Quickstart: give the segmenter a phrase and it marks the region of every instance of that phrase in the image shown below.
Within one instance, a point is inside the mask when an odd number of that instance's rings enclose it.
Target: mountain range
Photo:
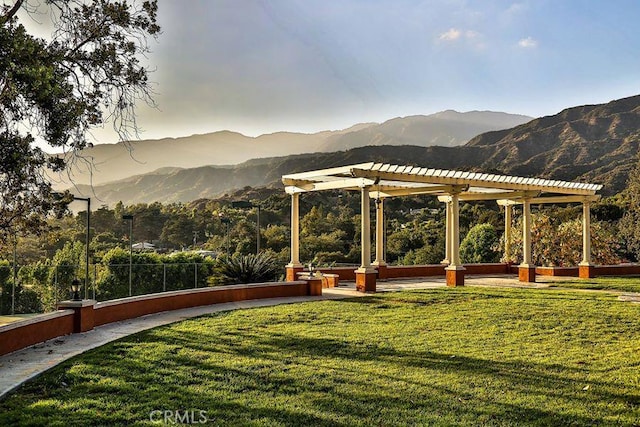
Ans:
[[[147,173],[162,174],[181,168],[191,168],[214,165],[234,165],[252,159],[308,153],[340,151],[363,146],[386,145],[415,145],[424,147],[433,145],[454,146],[463,144],[473,137],[483,132],[508,128],[529,121],[531,117],[496,112],[478,111],[462,113],[450,110],[426,116],[420,115],[392,119],[382,123],[360,123],[343,130],[318,132],[311,134],[280,132],[253,137],[230,131],[223,131],[186,137],[136,141],[116,144],[101,144],[78,152],[65,175],[54,177],[58,189],[66,188],[74,184],[89,184],[98,185]]]
[[[78,186],[78,190],[89,195],[93,190],[102,203],[112,204],[120,200],[126,204],[157,201],[166,202],[185,202],[200,198],[212,198],[245,186],[281,186],[280,177],[284,174],[370,161],[415,165],[438,168],[484,171],[514,175],[599,183],[604,185],[603,195],[613,195],[624,189],[629,172],[636,163],[640,141],[640,95],[603,104],[581,106],[566,109],[555,115],[540,118],[506,129],[480,133],[462,146],[379,145],[375,144],[339,151],[254,159],[231,166],[203,166],[195,168],[166,168],[95,187]],[[345,138],[352,132],[354,137],[373,131],[373,127],[404,129],[404,135],[417,135],[407,130],[416,124],[402,124],[399,118],[378,125],[369,125],[334,136],[333,140]]]

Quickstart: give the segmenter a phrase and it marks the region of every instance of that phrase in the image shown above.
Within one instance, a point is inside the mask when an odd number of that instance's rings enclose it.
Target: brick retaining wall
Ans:
[[[302,281],[221,286],[144,295],[97,303],[86,300],[79,302],[77,310],[71,309],[60,310],[9,324],[0,327],[0,356],[55,338],[106,324],[160,312],[222,303],[248,300],[313,295],[321,295],[323,285],[319,279],[317,283]]]
[[[43,342],[61,336],[71,334],[74,329],[74,310],[60,310],[55,312],[41,315],[31,318],[9,324],[0,326],[0,355],[7,354],[38,343]]]

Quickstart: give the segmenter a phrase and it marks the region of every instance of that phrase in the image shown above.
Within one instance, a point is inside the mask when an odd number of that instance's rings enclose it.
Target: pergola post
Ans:
[[[356,275],[356,290],[363,292],[376,292],[376,277],[377,273],[371,264],[371,247],[370,224],[370,204],[369,187],[365,186],[361,188],[361,266],[355,271]]]
[[[449,230],[450,238],[450,242],[449,265],[445,268],[446,276],[446,284],[451,287],[460,286],[464,286],[464,273],[465,269],[460,262],[459,249],[459,245],[460,241],[459,236],[459,191],[455,191],[450,194],[451,213]]]
[[[445,258],[441,262],[441,264],[450,264],[451,256],[450,254],[451,250],[451,234],[452,236],[451,227],[451,206],[452,204],[450,200],[446,200],[445,203]]]
[[[582,231],[583,243],[583,258],[579,265],[579,277],[586,279],[595,277],[594,272],[594,267],[591,263],[591,241],[590,218],[590,201],[586,199],[583,203],[583,219],[582,223],[583,227]]]
[[[291,258],[290,263],[286,265],[286,281],[293,281],[297,280],[297,273],[304,270],[299,258],[299,193],[295,192],[291,194],[291,240],[290,245]]]
[[[512,220],[513,206],[508,203],[504,205],[505,213],[505,220],[504,243],[504,254],[503,258],[504,262],[508,263],[512,263],[511,252],[511,240]]]
[[[384,199],[380,198],[375,198],[376,212],[376,237],[375,241],[376,245],[376,256],[372,265],[377,269],[378,275],[378,279],[386,279],[386,273],[387,265],[385,260],[384,241],[384,233],[385,229],[384,225],[385,221],[384,212]]]
[[[535,265],[532,264],[532,253],[531,230],[531,214],[530,210],[531,198],[523,198],[523,218],[522,222],[523,234],[523,260],[519,267],[519,281],[524,282],[535,282]]]

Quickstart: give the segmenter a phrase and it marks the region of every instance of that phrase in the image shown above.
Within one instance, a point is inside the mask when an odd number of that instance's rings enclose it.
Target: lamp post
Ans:
[[[133,220],[134,216],[130,214],[122,215],[122,219],[129,221],[129,296],[132,296],[132,240],[132,228]]]
[[[90,247],[89,249],[90,241],[90,227],[91,205],[91,197],[82,197],[71,195],[74,201],[85,201],[87,204],[87,211],[86,228],[85,243],[86,247],[85,254],[85,298],[88,299],[89,277],[89,269]],[[59,200],[66,195],[60,193],[54,192],[52,194],[55,199]],[[94,289],[94,295],[95,293],[95,287]]]
[[[86,230],[85,243],[86,247],[85,256],[85,284],[84,288],[85,294],[85,299],[88,299],[89,277],[89,258],[90,232],[90,226],[91,204],[91,199],[89,198],[78,197],[74,195],[74,200],[78,200],[87,202],[87,211]]]
[[[226,217],[221,213],[219,215],[221,223],[225,224],[225,233],[226,231],[225,240],[225,246],[227,258],[229,255],[229,225],[231,221],[230,219]]]
[[[248,201],[232,201],[232,207],[234,208],[249,209],[253,208],[257,208],[257,234],[256,238],[257,242],[256,250],[256,254],[259,254],[260,250],[260,204],[254,204]]]
[[[11,314],[14,315],[15,313],[15,292],[17,277],[17,233],[14,234],[13,257],[13,274],[12,291]]]

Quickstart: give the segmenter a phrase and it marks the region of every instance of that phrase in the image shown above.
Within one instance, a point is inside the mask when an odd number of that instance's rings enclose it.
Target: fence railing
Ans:
[[[91,264],[88,269],[89,277],[85,277],[85,265],[60,265],[54,266],[32,265],[0,266],[0,315],[38,313],[53,311],[58,302],[71,298],[71,283],[75,278],[81,282],[80,297],[101,301],[146,294],[210,286],[214,272],[211,263],[169,263],[133,264]]]

